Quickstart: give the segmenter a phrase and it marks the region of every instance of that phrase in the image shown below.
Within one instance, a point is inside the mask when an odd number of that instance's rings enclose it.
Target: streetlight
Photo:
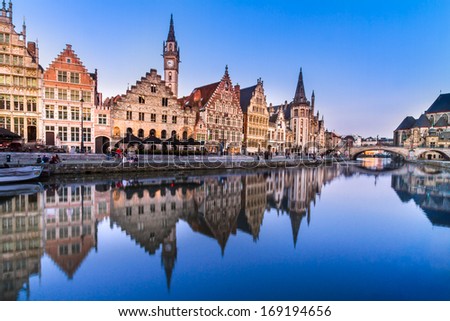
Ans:
[[[83,129],[84,131],[83,122],[83,117],[84,119],[83,110],[83,105],[84,101],[82,97],[80,101],[81,115],[81,153],[85,152],[84,151],[84,142]]]

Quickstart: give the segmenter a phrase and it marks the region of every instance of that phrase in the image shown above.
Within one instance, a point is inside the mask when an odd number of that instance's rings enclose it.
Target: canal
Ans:
[[[20,196],[5,188],[0,194],[0,236],[1,300],[296,300],[450,300],[450,173],[435,168],[411,165],[393,166],[385,159],[365,159],[359,162],[323,167],[213,172],[200,176],[98,178],[81,182],[62,178],[58,181],[22,186]]]

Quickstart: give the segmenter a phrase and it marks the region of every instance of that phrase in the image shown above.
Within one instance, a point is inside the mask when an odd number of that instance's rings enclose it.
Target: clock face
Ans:
[[[168,60],[167,63],[168,68],[169,67],[173,67],[174,63],[173,60]]]

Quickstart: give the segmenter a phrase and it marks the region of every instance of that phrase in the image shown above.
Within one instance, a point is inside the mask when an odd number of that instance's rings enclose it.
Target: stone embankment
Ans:
[[[239,169],[293,167],[309,167],[329,165],[343,160],[333,159],[318,160],[297,158],[288,158],[284,156],[275,156],[270,159],[266,159],[242,155],[234,156],[183,156],[141,155],[134,161],[125,161],[108,157],[104,155],[94,154],[59,154],[62,163],[52,164],[43,164],[46,173],[51,175],[107,173],[140,172],[153,172],[176,171],[220,169]],[[36,161],[38,157],[44,155],[33,153],[0,153],[0,164],[6,163],[10,166],[15,166],[36,165]]]

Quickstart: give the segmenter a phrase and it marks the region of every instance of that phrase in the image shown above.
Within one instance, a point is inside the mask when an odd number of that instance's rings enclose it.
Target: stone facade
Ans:
[[[21,33],[16,32],[13,23],[13,13],[12,4],[10,1],[8,8],[3,0],[3,4],[0,14],[0,128],[6,128],[21,136],[25,143],[38,141],[43,138],[41,110],[41,89],[42,69],[39,65],[39,52],[36,43],[26,41],[26,26],[24,21]]]
[[[46,69],[44,73],[44,79],[43,83],[44,93],[44,111],[43,124],[45,133],[44,140],[46,145],[66,146],[70,149],[81,150],[81,139],[83,139],[83,144],[86,151],[94,151],[95,147],[95,126],[97,121],[95,112],[99,99],[97,95],[97,70],[94,74],[90,74],[72,48],[71,44],[67,44],[66,47]],[[83,137],[80,135],[83,130]],[[83,115],[83,120],[81,117],[81,112]]]
[[[282,153],[312,154],[323,153],[325,145],[325,124],[324,119],[319,120],[319,113],[314,114],[315,104],[315,95],[313,90],[310,102],[306,97],[302,71],[300,70],[296,91],[293,101],[289,103],[286,101],[280,105],[274,106],[271,104],[268,109],[273,122],[280,109],[283,111],[287,127],[292,134],[292,141],[285,140],[284,150],[276,150]],[[279,142],[277,146],[281,146]],[[270,128],[269,133],[270,136]]]
[[[244,137],[245,153],[250,154],[261,153],[267,150],[269,115],[267,108],[266,95],[265,97],[263,83],[259,78],[255,86],[254,86],[243,89],[240,92],[240,103],[244,118]]]
[[[194,108],[179,105],[171,90],[157,73],[156,69],[151,69],[149,73],[128,90],[124,95],[106,99],[104,103],[105,107],[109,107],[111,115],[112,140],[115,144],[129,132],[141,139],[151,137],[155,137],[163,140],[167,140],[173,137],[181,140],[185,140],[194,137],[194,128],[196,121],[196,113]]]
[[[289,128],[288,122],[286,120],[285,109],[281,108],[277,108],[276,112],[271,114],[269,121],[268,134],[268,142],[267,151],[274,154],[288,154],[291,149],[293,138],[292,132]],[[271,106],[269,106],[270,111]]]

